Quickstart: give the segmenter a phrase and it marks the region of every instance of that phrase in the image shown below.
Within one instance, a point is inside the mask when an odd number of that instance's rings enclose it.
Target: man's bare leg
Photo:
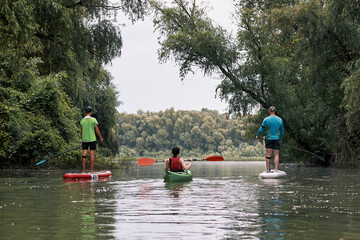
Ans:
[[[91,173],[94,173],[94,168],[95,154],[95,150],[90,150],[90,163]]]
[[[278,172],[279,160],[279,150],[274,150],[273,152],[274,154],[274,158],[275,172]]]
[[[272,149],[268,149],[267,147],[266,152],[266,166],[267,170],[265,171],[270,172],[270,164],[272,152]]]
[[[87,150],[83,150],[82,155],[82,173],[85,173],[86,163]]]

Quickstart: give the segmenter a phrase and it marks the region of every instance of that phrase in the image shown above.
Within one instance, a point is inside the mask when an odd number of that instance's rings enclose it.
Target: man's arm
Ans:
[[[264,119],[258,131],[256,138],[259,139],[261,134],[262,134],[265,129],[265,125],[266,127],[265,123],[265,119]]]
[[[282,120],[282,123],[280,127],[280,141],[282,141],[284,133],[284,125]]]
[[[95,126],[95,130],[100,139],[101,142],[103,142],[103,138],[102,137],[99,129],[97,125]]]

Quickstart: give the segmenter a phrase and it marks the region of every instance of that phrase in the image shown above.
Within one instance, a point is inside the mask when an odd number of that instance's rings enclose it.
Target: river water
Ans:
[[[116,170],[110,179],[91,181],[63,181],[61,172],[35,171],[0,171],[0,239],[360,239],[360,171],[318,168],[300,168],[279,166],[289,174],[285,179],[273,180],[260,180],[257,175],[265,169],[265,162],[193,162],[194,181],[180,184],[168,184],[161,181],[164,174],[163,165],[159,163],[144,167],[135,164],[126,170]]]

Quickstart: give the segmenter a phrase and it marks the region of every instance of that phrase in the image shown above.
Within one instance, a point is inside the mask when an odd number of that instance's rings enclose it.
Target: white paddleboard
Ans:
[[[259,174],[259,178],[268,179],[282,178],[287,176],[287,175],[284,171],[280,171],[280,170],[277,172],[274,171],[276,170],[270,170],[272,171],[268,172],[265,171]]]

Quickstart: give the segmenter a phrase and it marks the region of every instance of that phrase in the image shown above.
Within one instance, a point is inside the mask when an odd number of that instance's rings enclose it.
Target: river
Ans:
[[[159,163],[144,167],[134,164],[125,170],[114,170],[111,179],[92,181],[63,181],[62,176],[63,172],[45,171],[22,171],[0,170],[0,239],[328,239],[360,239],[360,170],[294,167],[280,165],[280,169],[287,172],[287,178],[276,180],[260,180],[257,175],[265,169],[265,162],[194,162],[192,169],[194,176],[194,181],[180,184],[168,184],[161,181],[164,174],[163,165]]]

